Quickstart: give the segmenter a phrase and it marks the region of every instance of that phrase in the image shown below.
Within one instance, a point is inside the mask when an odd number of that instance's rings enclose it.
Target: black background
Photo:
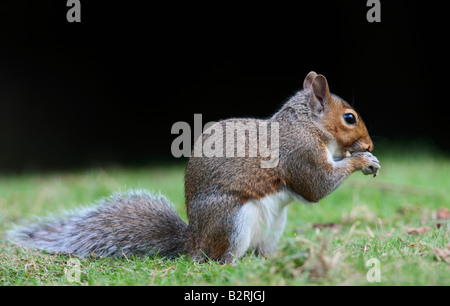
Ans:
[[[297,1],[294,6],[273,2],[248,4],[224,2],[165,2],[161,4],[132,1],[81,1],[81,23],[68,23],[66,1],[30,1],[12,5],[12,1],[2,4],[0,59],[0,169],[17,171],[76,167],[110,163],[129,164],[147,162],[161,158],[173,159],[169,148],[176,135],[171,135],[171,126],[178,121],[185,121],[193,125],[194,112],[203,114],[203,122],[234,117],[268,117],[302,86],[305,75],[312,70],[327,76],[331,91],[352,103],[363,117],[375,143],[424,140],[444,150],[449,150],[446,70],[448,47],[446,29],[446,12],[442,2],[382,1],[381,23],[368,23],[366,1]]]

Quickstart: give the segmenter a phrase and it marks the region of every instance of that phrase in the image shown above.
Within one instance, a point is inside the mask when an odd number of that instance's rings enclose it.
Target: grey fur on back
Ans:
[[[50,252],[66,252],[82,257],[94,254],[100,256],[159,255],[169,257],[173,257],[186,252],[189,230],[187,225],[178,215],[168,200],[162,195],[155,195],[143,190],[132,190],[126,192],[114,194],[97,202],[95,206],[82,209],[61,218],[42,221],[29,226],[18,227],[6,234],[8,238],[22,245],[46,250]]]

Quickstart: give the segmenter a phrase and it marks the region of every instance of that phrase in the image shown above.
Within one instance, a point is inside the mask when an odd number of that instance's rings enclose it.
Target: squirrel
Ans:
[[[54,252],[62,252],[84,257],[92,255],[103,256],[134,256],[155,255],[172,258],[183,254],[197,261],[213,260],[229,264],[250,250],[260,255],[265,256],[275,251],[286,223],[287,205],[294,200],[305,203],[316,203],[339,187],[348,176],[359,169],[366,175],[377,175],[380,168],[379,160],[371,153],[374,146],[362,118],[347,102],[330,92],[326,77],[311,71],[304,80],[303,88],[292,97],[270,119],[231,119],[218,122],[224,128],[230,123],[261,123],[278,126],[278,144],[270,143],[271,147],[278,145],[279,154],[276,165],[267,168],[261,167],[262,154],[231,158],[223,156],[191,156],[185,170],[185,197],[188,225],[179,217],[171,203],[161,194],[156,195],[144,190],[132,190],[115,194],[101,200],[93,207],[69,214],[65,218],[42,221],[28,226],[18,227],[8,232],[6,236],[22,245]],[[197,141],[206,141],[211,135],[205,131]],[[253,141],[244,139],[246,152]],[[240,140],[236,136],[234,145]],[[257,138],[262,133],[258,129]]]

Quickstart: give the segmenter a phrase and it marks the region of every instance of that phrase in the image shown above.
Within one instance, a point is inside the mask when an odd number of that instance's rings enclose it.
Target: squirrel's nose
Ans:
[[[369,142],[367,145],[366,150],[367,152],[371,152],[373,149],[374,148],[373,143],[370,139]]]

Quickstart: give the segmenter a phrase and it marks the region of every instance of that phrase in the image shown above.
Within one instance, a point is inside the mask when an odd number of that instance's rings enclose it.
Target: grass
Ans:
[[[450,260],[446,248],[450,242],[449,221],[438,220],[437,211],[441,208],[450,209],[450,194],[446,192],[450,183],[450,158],[428,152],[423,154],[409,154],[398,152],[385,155],[382,151],[379,155],[382,167],[379,177],[374,179],[355,172],[337,191],[316,205],[291,204],[288,209],[288,223],[277,252],[270,257],[264,258],[249,254],[232,265],[221,265],[215,262],[197,264],[184,257],[173,260],[155,257],[130,258],[94,258],[78,259],[80,270],[79,283],[69,281],[66,271],[72,272],[71,257],[66,255],[51,255],[40,251],[26,250],[0,238],[0,285],[64,285],[68,284],[97,285],[450,285]],[[48,213],[60,214],[69,209],[92,202],[117,190],[133,187],[139,187],[161,192],[174,202],[177,210],[185,221],[183,186],[184,165],[152,166],[140,168],[118,168],[96,169],[66,173],[31,174],[0,176],[0,236],[15,223],[20,223],[32,219],[33,215],[44,216]],[[374,257],[380,261],[381,283],[368,283],[366,276],[371,267],[366,267],[366,261]],[[415,235],[408,234],[408,228],[422,228],[426,226],[430,231]]]

